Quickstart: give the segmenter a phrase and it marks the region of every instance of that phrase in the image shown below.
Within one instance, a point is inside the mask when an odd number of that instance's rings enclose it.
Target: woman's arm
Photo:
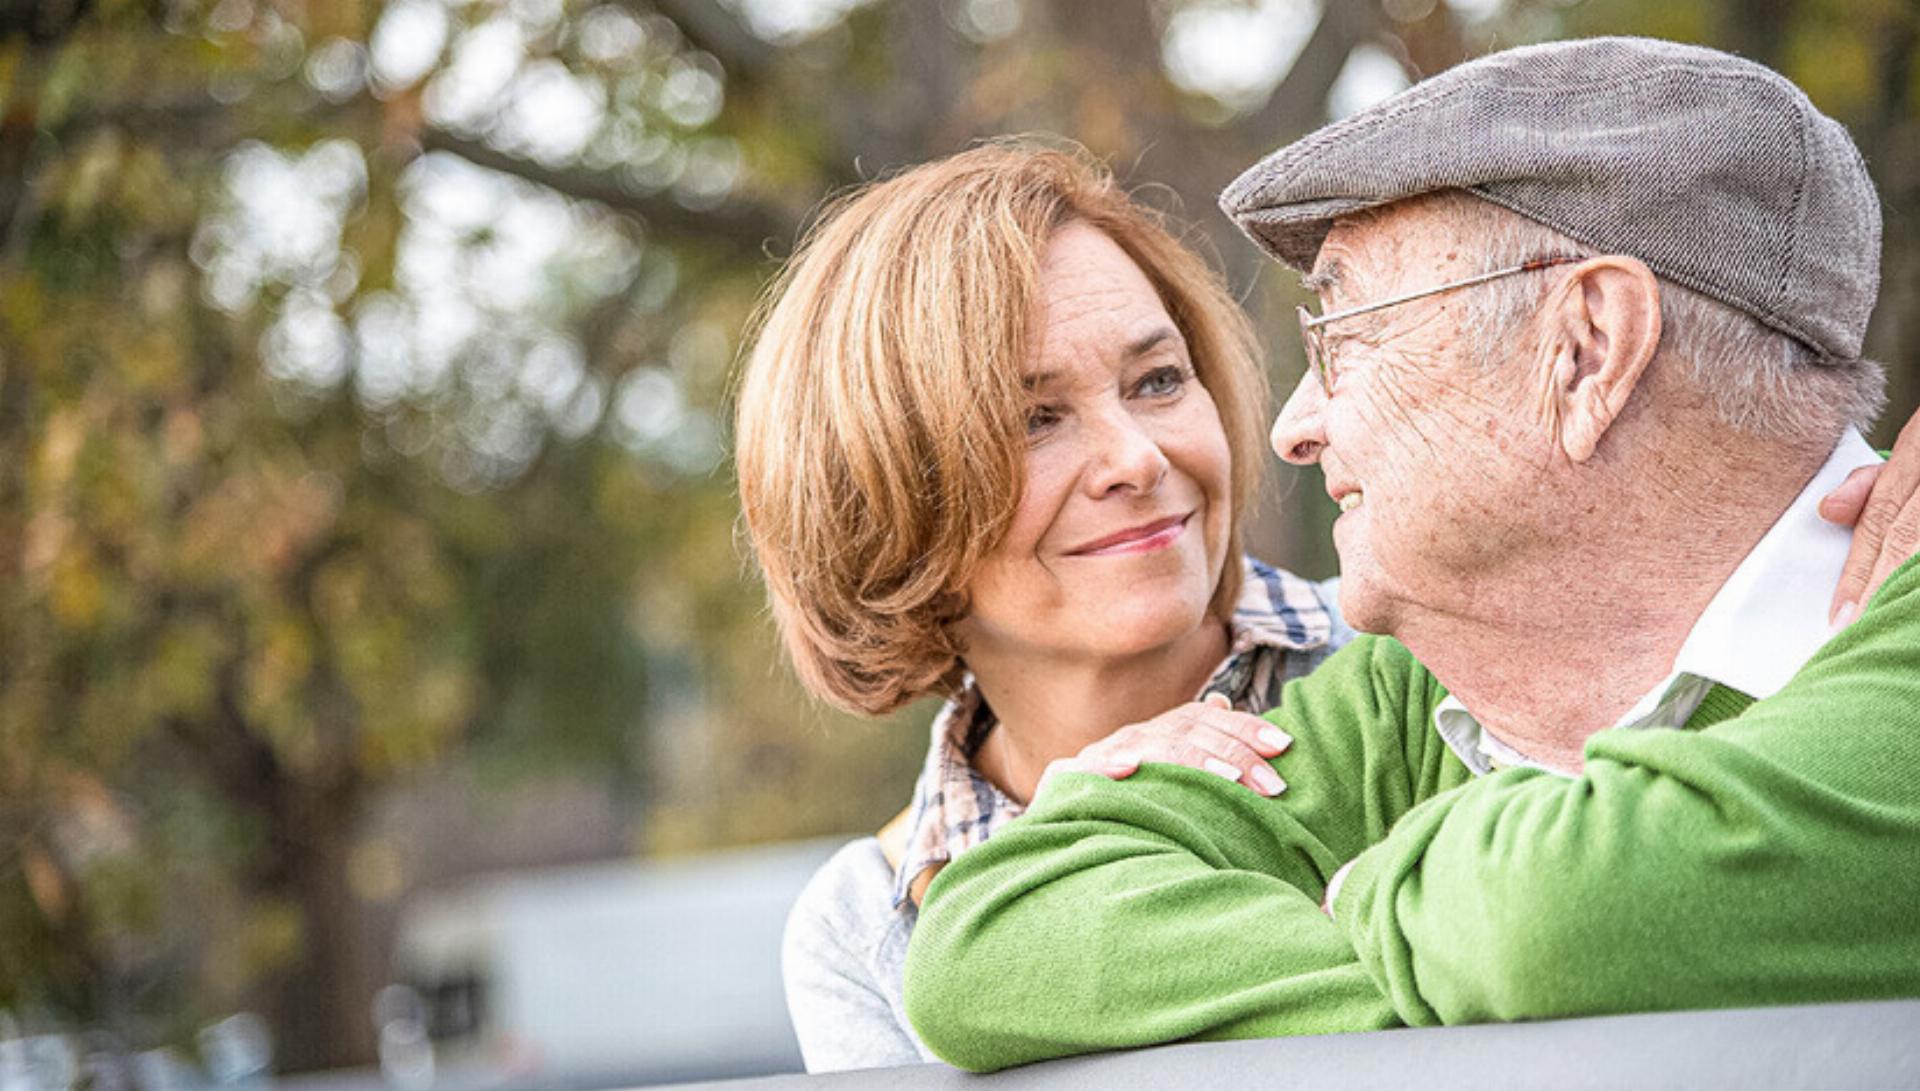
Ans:
[[[926,1058],[898,1012],[899,980],[911,917],[891,908],[892,873],[875,839],[867,838],[845,846],[813,877],[790,913],[783,940],[782,968],[787,1004],[808,1072],[814,1073],[923,1063]]]

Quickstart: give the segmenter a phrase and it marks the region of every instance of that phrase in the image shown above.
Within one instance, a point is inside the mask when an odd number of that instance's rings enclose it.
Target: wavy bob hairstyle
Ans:
[[[1266,387],[1249,324],[1217,274],[1085,155],[1017,140],[986,144],[864,187],[830,204],[761,303],[737,394],[736,465],[747,532],[769,591],[774,616],[801,680],[820,698],[858,714],[881,715],[923,695],[953,692],[962,677],[964,652],[949,627],[968,610],[967,589],[980,562],[1005,538],[1023,488],[1030,398],[1020,379],[1035,333],[1040,257],[1056,230],[1081,221],[1106,233],[1144,272],[1187,342],[1197,376],[1217,406],[1231,456],[1232,516],[1227,557],[1210,609],[1227,621],[1240,585],[1241,521],[1263,464]]]

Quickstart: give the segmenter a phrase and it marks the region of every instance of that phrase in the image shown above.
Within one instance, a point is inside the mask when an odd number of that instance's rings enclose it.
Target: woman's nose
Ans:
[[[1122,490],[1147,493],[1157,488],[1169,469],[1169,461],[1154,435],[1130,414],[1122,412],[1103,416],[1090,431],[1092,469],[1088,477],[1089,492],[1097,498]]]
[[[1270,437],[1271,446],[1280,458],[1295,465],[1306,465],[1317,461],[1326,445],[1323,414],[1326,398],[1317,374],[1308,369],[1274,421]]]

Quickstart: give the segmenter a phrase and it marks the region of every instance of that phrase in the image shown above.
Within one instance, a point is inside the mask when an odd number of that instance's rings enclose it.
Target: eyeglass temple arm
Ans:
[[[1444,292],[1472,286],[1508,276],[1581,260],[1570,256],[1552,256],[1534,259],[1512,266],[1477,275],[1461,280],[1427,288],[1345,310],[1310,318],[1304,323],[1306,328],[1312,329],[1333,321],[1361,315]]]

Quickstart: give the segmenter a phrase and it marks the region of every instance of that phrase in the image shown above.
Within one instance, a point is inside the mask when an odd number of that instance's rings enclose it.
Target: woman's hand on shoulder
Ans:
[[[1129,725],[1082,749],[1076,756],[1050,762],[1035,793],[1036,799],[1058,773],[1087,772],[1117,780],[1131,776],[1142,764],[1154,762],[1182,765],[1210,772],[1237,783],[1263,796],[1277,796],[1287,787],[1268,761],[1286,750],[1292,741],[1286,733],[1260,717],[1232,710],[1224,696],[1211,693],[1205,700],[1176,707],[1145,722]]]
[[[1887,463],[1857,469],[1818,505],[1820,514],[1829,521],[1854,528],[1852,547],[1830,609],[1830,622],[1841,625],[1851,622],[1894,569],[1920,550],[1920,412],[1903,427]]]

